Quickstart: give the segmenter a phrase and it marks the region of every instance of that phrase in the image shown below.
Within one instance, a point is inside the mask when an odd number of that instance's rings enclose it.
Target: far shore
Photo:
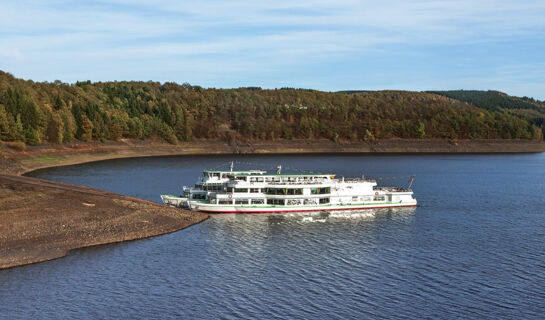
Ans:
[[[81,142],[62,144],[45,144],[37,146],[28,146],[23,150],[10,147],[10,143],[4,143],[3,153],[0,157],[0,172],[19,175],[38,169],[120,158],[159,156],[188,155],[241,154],[289,154],[312,153],[362,153],[375,154],[394,153],[407,154],[430,153],[530,153],[545,152],[545,142],[529,140],[465,140],[455,141],[424,139],[404,140],[385,140],[370,142],[335,142],[328,140],[291,140],[244,142],[230,142],[205,140],[180,143],[176,145],[166,143],[162,141],[146,140],[128,140],[101,143],[97,142],[89,143]]]

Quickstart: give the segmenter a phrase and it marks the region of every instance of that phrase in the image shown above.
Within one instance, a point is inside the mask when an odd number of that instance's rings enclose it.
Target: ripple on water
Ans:
[[[177,318],[272,319],[379,319],[383,318],[446,319],[541,319],[545,311],[545,248],[543,241],[545,218],[543,207],[545,155],[520,155],[363,156],[359,155],[287,156],[239,156],[246,162],[282,163],[315,171],[335,171],[344,176],[360,176],[363,168],[368,176],[390,176],[417,175],[413,187],[421,206],[417,208],[396,208],[355,212],[324,212],[277,215],[219,215],[182,231],[146,240],[77,250],[62,259],[15,269],[0,271],[0,318],[72,318],[85,319],[108,318],[153,319]],[[233,159],[224,157],[180,157],[118,160],[41,171],[38,176],[70,183],[82,184],[157,201],[157,194],[178,190],[181,184],[190,185],[203,167],[213,167]],[[397,185],[406,184],[405,180],[388,180]]]

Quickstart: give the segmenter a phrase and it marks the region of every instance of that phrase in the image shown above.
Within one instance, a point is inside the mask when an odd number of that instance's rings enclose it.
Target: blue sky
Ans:
[[[545,0],[487,0],[415,1],[405,0],[359,1],[342,0],[330,1],[286,0],[266,1],[173,1],[114,0],[110,1],[12,1],[0,0],[0,69],[26,79],[71,82],[79,80],[105,81],[112,80],[143,80],[185,82],[206,87],[229,88],[242,86],[281,87],[299,87],[330,91],[354,89],[391,89],[422,90],[462,89],[496,89],[515,95],[545,99]]]

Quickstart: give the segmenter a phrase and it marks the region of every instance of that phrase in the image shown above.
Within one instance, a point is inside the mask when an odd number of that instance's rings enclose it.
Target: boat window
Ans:
[[[259,177],[255,179],[257,180],[255,181],[260,182],[264,182],[264,179],[260,177]]]
[[[222,189],[221,185],[217,184],[208,184],[203,186],[203,190],[213,191],[217,191],[222,190]]]
[[[329,194],[330,192],[330,187],[325,187],[327,188],[318,188],[317,192],[319,193],[317,194]]]
[[[303,193],[302,194],[302,189],[287,189],[287,195],[302,195]]]
[[[234,189],[235,188],[229,187],[227,188],[227,192],[232,193]]]
[[[328,198],[320,198],[319,201],[320,204],[326,204],[330,202],[330,199]]]
[[[252,199],[251,202],[253,204],[264,204],[264,199]]]
[[[219,201],[218,199],[218,204],[232,204],[232,200],[226,199],[220,199]]]
[[[276,195],[279,189],[280,190],[282,189],[275,188],[265,188],[264,190],[266,194]]]
[[[250,191],[252,193],[259,193],[259,188],[251,188]]]
[[[192,199],[194,199],[201,200],[206,199],[206,194],[192,194]]]
[[[248,204],[249,202],[249,200],[247,199],[236,199],[235,202],[235,204]]]
[[[247,193],[248,191],[248,189],[246,188],[235,188],[234,191],[236,193]]]

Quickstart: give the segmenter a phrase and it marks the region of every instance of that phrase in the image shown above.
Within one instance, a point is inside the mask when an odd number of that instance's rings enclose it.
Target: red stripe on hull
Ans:
[[[236,213],[241,214],[257,214],[274,213],[297,212],[303,212],[326,211],[343,211],[350,210],[373,209],[389,208],[406,207],[415,207],[418,205],[413,205],[389,206],[368,207],[346,208],[329,209],[295,210],[286,210],[264,211],[224,211],[218,212],[220,211],[213,211],[199,210],[210,214],[232,214]]]

